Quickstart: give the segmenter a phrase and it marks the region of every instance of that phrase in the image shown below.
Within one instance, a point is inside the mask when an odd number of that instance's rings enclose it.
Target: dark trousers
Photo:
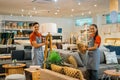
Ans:
[[[87,70],[88,74],[88,80],[98,80],[98,70],[89,70],[91,69]]]

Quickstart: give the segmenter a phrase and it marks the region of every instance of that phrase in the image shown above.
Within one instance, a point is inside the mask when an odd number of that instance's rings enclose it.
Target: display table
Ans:
[[[0,60],[4,60],[11,59],[11,56],[9,55],[3,55],[5,56],[0,56]]]
[[[12,74],[23,74],[24,70],[23,68],[27,65],[25,64],[17,63],[16,65],[12,64],[5,64],[1,67],[5,68],[5,72],[6,76]]]
[[[116,79],[117,80],[119,79],[120,75],[120,69],[117,73],[115,69],[113,70],[105,70],[104,73],[103,78],[109,78],[109,80],[111,80],[111,77],[115,77]]]

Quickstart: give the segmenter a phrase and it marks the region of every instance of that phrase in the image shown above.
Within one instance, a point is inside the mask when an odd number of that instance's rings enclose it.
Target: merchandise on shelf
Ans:
[[[2,31],[5,32],[10,32],[14,33],[14,38],[17,39],[29,39],[29,35],[32,31],[31,25],[32,26],[31,24],[35,21],[15,21],[3,20],[2,23],[3,24],[2,27]]]

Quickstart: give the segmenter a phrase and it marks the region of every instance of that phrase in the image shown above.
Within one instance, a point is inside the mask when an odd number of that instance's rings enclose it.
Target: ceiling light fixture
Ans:
[[[95,7],[97,7],[96,3],[94,6]]]
[[[36,10],[35,6],[33,9],[34,10]]]
[[[21,16],[23,17],[25,15],[22,14]]]
[[[54,2],[57,2],[59,0],[54,0]]]
[[[60,12],[60,10],[57,10],[57,12]]]
[[[82,17],[84,14],[85,13],[82,13]]]
[[[24,12],[24,9],[20,10],[23,12]]]
[[[59,13],[56,12],[53,14],[57,15]]]
[[[54,0],[56,2],[59,0]]]
[[[74,10],[75,9],[71,9],[72,13]]]
[[[90,14],[91,14],[91,11],[87,12]]]
[[[79,1],[78,5],[82,4],[80,3]]]

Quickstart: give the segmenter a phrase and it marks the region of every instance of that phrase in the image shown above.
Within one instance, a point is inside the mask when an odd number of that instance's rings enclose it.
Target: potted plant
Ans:
[[[17,63],[17,60],[15,59],[13,59],[12,62],[15,67]]]
[[[46,63],[47,70],[48,69],[52,68],[51,67],[51,64],[62,65],[63,64],[63,60],[58,52],[57,52],[53,50],[54,51],[50,51],[49,55],[45,63]]]

